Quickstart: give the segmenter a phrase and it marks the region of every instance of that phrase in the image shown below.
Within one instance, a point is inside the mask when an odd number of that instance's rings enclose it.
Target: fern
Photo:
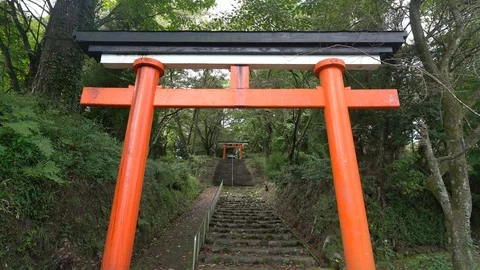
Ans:
[[[61,169],[52,161],[47,161],[45,162],[41,162],[32,167],[27,167],[23,168],[23,173],[24,171],[25,176],[40,178],[44,178],[52,180],[57,183],[62,184],[68,183],[68,181],[63,180],[61,177]]]
[[[16,134],[21,136],[26,137],[32,136],[32,134],[37,133],[39,129],[39,126],[37,122],[31,121],[22,121],[20,122],[11,122],[3,123],[3,127],[11,129]]]
[[[47,158],[51,157],[55,152],[51,140],[41,135],[36,135],[38,136],[33,137],[31,141],[36,147],[43,156]]]

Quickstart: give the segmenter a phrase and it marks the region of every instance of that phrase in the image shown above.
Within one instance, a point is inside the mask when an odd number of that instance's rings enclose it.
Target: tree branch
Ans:
[[[445,216],[447,220],[452,220],[452,216],[451,199],[444,182],[442,176],[443,175],[440,169],[439,164],[437,160],[434,155],[426,124],[420,121],[419,125],[421,138],[421,142],[424,146],[424,150],[427,161],[432,174],[431,176],[426,179],[426,188],[431,191],[436,198],[440,204],[443,210]]]
[[[464,143],[465,141],[465,148],[467,149],[471,149],[478,146],[477,145],[477,144],[480,139],[480,125],[479,125],[465,138]]]
[[[461,42],[461,40],[465,33],[465,26],[461,15],[458,9],[458,1],[449,0],[451,1],[447,1],[453,17],[455,24],[454,29],[449,32],[453,32],[453,38],[450,42],[446,47],[446,51],[440,61],[439,65],[441,70],[447,74],[448,68],[449,63],[453,56],[455,52],[458,48]]]
[[[45,28],[47,27],[46,23],[42,20],[42,17],[44,12],[48,14],[49,16],[49,11],[44,7],[46,6],[41,6],[38,4],[36,5],[42,9],[41,15],[40,13],[39,17],[35,16],[34,13],[27,4],[23,1],[22,1],[30,14],[30,16],[34,18],[39,24]],[[17,5],[20,7],[20,4]],[[29,1],[27,2],[31,2],[33,1]],[[23,15],[21,16],[26,16],[24,15]]]
[[[14,4],[19,4],[15,1],[13,1],[9,0],[8,3],[10,7],[10,14],[13,19],[15,25],[17,30],[21,37],[21,39],[25,49],[28,53],[29,57],[31,56],[32,50],[29,42],[27,33],[28,29],[24,29],[21,23],[18,18],[17,12],[17,8]],[[25,15],[23,11],[20,6],[20,9],[18,10],[22,15],[24,20],[26,20]]]
[[[8,47],[4,44],[2,40],[0,38],[0,49],[4,57],[5,65],[7,69],[7,72],[9,76],[14,91],[19,92],[21,91],[20,85],[15,70]]]
[[[476,145],[480,139],[480,125],[470,133],[465,139],[465,148],[468,149],[472,149],[478,146]],[[441,176],[443,177],[443,176],[448,170],[448,163],[441,163],[443,164],[439,164],[439,168]],[[426,182],[428,183],[432,181],[433,181],[433,175],[431,175],[427,178]]]
[[[53,8],[53,6],[50,0],[46,0],[46,2],[48,5],[50,10],[54,9]]]
[[[417,68],[436,82],[441,86],[444,87],[447,92],[459,103],[467,110],[476,115],[480,117],[480,113],[477,112],[469,106],[464,102],[458,98],[451,88],[446,85],[438,77],[433,74],[432,74],[426,70],[422,70],[421,68]]]
[[[419,54],[420,58],[424,64],[426,69],[430,72],[437,75],[439,72],[438,67],[437,67],[429,50],[428,44],[424,34],[420,12],[421,0],[411,0],[409,9],[410,13],[410,20],[412,31],[414,38],[415,42],[415,46]]]

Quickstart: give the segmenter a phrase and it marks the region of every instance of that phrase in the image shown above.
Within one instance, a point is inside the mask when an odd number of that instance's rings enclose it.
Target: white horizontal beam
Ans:
[[[139,58],[146,57],[155,59],[163,63],[167,69],[229,69],[231,65],[248,65],[252,69],[287,69],[312,70],[315,64],[325,59],[332,58],[337,58],[341,59],[346,63],[347,69],[354,70],[370,70],[378,68],[381,62],[379,55],[292,55],[197,55],[127,55],[105,54],[101,56],[101,63],[107,68],[115,69],[132,68],[134,61]]]

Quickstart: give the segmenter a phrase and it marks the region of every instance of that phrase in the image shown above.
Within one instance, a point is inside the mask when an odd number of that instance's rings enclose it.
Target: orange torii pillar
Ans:
[[[324,90],[325,102],[325,114],[327,134],[330,153],[338,211],[339,215],[346,264],[348,269],[375,269],[375,266],[368,225],[361,184],[355,150],[349,114],[345,98],[343,76],[345,65],[343,61],[338,59],[328,59],[322,61],[315,65],[314,70],[316,76],[320,79],[321,85]]]
[[[361,185],[355,151],[348,108],[395,108],[400,106],[396,90],[391,89],[377,90],[354,90],[344,87],[343,76],[345,65],[342,60],[332,58],[324,60],[315,65],[314,71],[322,86],[312,89],[249,89],[242,77],[248,73],[248,66],[232,68],[232,75],[232,81],[237,80],[230,89],[166,89],[156,85],[164,72],[163,64],[150,58],[140,58],[133,63],[137,76],[134,88],[84,88],[81,101],[81,105],[98,106],[105,105],[131,107],[117,182],[106,243],[102,263],[102,269],[129,269],[133,246],[146,161],[154,107],[163,108],[318,108],[324,107],[336,196],[347,268],[351,270],[368,270],[375,269],[374,261]],[[228,146],[224,145],[224,157]],[[236,79],[233,74],[239,74]]]
[[[141,58],[136,60],[133,66],[137,76],[135,86],[124,143],[113,203],[102,262],[102,270],[108,270],[129,269],[133,247],[140,202],[149,144],[152,123],[153,119],[155,90],[158,84],[158,80],[164,73],[164,68],[163,64],[155,60],[146,58]]]

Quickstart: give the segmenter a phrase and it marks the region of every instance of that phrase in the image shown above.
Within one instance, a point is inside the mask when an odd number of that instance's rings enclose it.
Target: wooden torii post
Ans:
[[[402,32],[236,32],[75,32],[76,41],[90,55],[108,67],[119,68],[132,67],[136,73],[136,85],[126,88],[107,88],[85,87],[81,99],[81,104],[87,106],[105,106],[130,107],[130,112],[102,263],[102,269],[129,269],[135,234],[154,108],[324,108],[335,190],[347,269],[375,269],[375,267],[348,109],[378,109],[399,107],[398,95],[395,89],[374,90],[354,90],[344,86],[343,73],[346,68],[361,69],[371,69],[379,65],[381,58],[396,51],[405,40]],[[231,68],[230,89],[167,89],[158,85],[158,80],[164,74],[165,68]],[[257,68],[312,69],[320,81],[320,86],[313,89],[249,89],[249,67]],[[312,49],[323,49],[318,53],[312,53]],[[344,47],[331,45],[349,45],[351,50]],[[149,52],[148,57],[141,55]]]

